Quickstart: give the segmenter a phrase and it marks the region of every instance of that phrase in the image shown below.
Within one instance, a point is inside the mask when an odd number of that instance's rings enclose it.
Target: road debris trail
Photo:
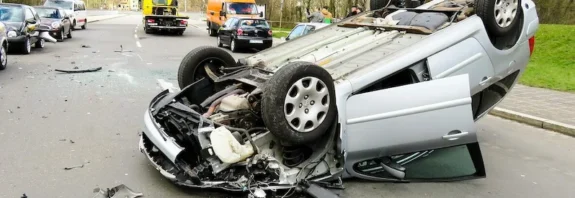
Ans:
[[[69,70],[55,69],[55,71],[67,73],[81,73],[94,72],[98,71],[102,69],[102,67],[96,67],[98,68],[94,68],[79,70]]]

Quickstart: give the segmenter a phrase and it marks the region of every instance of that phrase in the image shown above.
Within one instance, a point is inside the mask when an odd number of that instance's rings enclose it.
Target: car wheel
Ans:
[[[59,42],[63,42],[65,38],[64,35],[65,33],[64,28],[62,28],[59,34],[59,38],[56,40]]]
[[[68,38],[70,38],[68,39],[72,38],[72,28],[71,26],[68,32],[67,37]]]
[[[7,61],[8,57],[7,56],[7,52],[4,45],[1,45],[0,48],[0,70],[4,70],[7,66]]]
[[[326,133],[331,126],[337,114],[336,114],[334,82],[330,74],[324,69],[318,66],[308,62],[292,62],[277,71],[266,84],[263,93],[261,106],[263,120],[270,132],[280,139],[285,140],[294,145],[299,145],[312,142],[316,140]]]
[[[211,27],[211,23],[209,24],[208,25],[208,32],[209,36],[217,36],[217,31],[215,30]]]
[[[35,48],[44,48],[45,44],[45,40],[43,39],[39,39],[35,44]]]
[[[219,47],[223,47],[223,44],[222,44],[220,36],[217,36],[217,46]]]
[[[22,44],[21,49],[23,54],[30,54],[31,52],[31,47],[30,38],[28,37],[26,37],[25,42]]]
[[[86,29],[87,27],[87,23],[88,23],[86,18],[84,25],[81,26],[82,29]]]
[[[223,67],[236,67],[236,62],[232,55],[222,49],[216,47],[208,46],[203,46],[194,49],[187,54],[182,61],[179,67],[178,72],[178,83],[181,89],[203,78],[209,78],[209,76],[205,69],[209,69],[214,75],[219,76],[225,73],[220,69]]]
[[[230,44],[230,49],[232,52],[236,52],[238,51],[238,47],[235,40],[233,39],[231,39]]]
[[[76,30],[76,22],[74,19],[71,30]]]
[[[144,32],[147,34],[151,34],[152,32],[152,30],[148,27],[145,26],[144,28]]]
[[[521,0],[475,0],[475,4],[474,8],[476,13],[482,20],[488,32],[496,36],[505,36],[514,31],[518,27],[519,23],[520,16],[522,15]]]

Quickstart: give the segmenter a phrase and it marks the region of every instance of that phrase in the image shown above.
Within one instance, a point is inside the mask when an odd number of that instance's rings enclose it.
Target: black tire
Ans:
[[[230,45],[230,50],[233,52],[238,52],[238,51],[240,48],[233,38],[231,38]]]
[[[185,56],[180,65],[178,71],[178,83],[180,88],[182,89],[196,81],[205,78],[209,78],[205,70],[204,66],[208,64],[213,64],[209,67],[216,76],[223,75],[224,72],[219,70],[220,66],[227,67],[236,67],[236,62],[232,55],[222,49],[216,47],[210,46],[202,46],[192,50]]]
[[[87,19],[85,19],[85,21],[84,25],[81,26],[81,28],[85,30],[87,27],[87,22],[88,24]]]
[[[76,30],[76,22],[74,19],[73,24],[71,30]]]
[[[221,39],[219,35],[217,37],[217,46],[219,47],[223,47],[223,42],[222,44]]]
[[[35,44],[35,48],[44,48],[45,42],[45,40],[43,39],[38,39],[36,43]]]
[[[497,3],[502,0],[475,0],[474,5],[475,12],[482,20],[486,28],[489,33],[495,36],[505,36],[514,32],[519,25],[520,17],[522,17],[522,11],[521,0],[517,0],[517,6],[515,9],[515,15],[511,21],[507,26],[503,25],[499,25],[498,21],[495,14],[496,14],[495,7]]]
[[[63,42],[64,40],[64,36],[65,32],[63,26],[58,35],[57,41],[59,42]]]
[[[71,39],[72,37],[72,27],[70,27],[67,35],[67,38]]]
[[[28,37],[26,37],[25,42],[20,46],[20,50],[22,54],[30,54],[31,52],[31,46],[32,44],[30,42],[30,38]]]
[[[370,10],[377,10],[383,8],[387,5],[389,1],[393,1],[391,0],[370,0]]]
[[[153,33],[151,29],[150,28],[145,26],[144,29],[145,33],[148,34],[149,34]]]
[[[326,133],[332,125],[337,115],[335,101],[335,91],[333,79],[329,73],[324,69],[318,66],[308,62],[292,62],[277,71],[266,84],[263,93],[261,107],[263,120],[270,132],[280,139],[285,140],[292,145],[299,145],[312,142],[316,140]],[[288,121],[284,111],[289,108],[285,103],[288,93],[292,85],[298,81],[308,77],[313,77],[322,81],[327,89],[329,95],[321,99],[320,103],[315,105],[320,105],[327,98],[327,113],[323,112],[325,116],[322,121],[317,127],[306,132],[300,132],[294,129],[289,123],[295,120]],[[307,99],[302,107],[292,106],[294,108],[310,108],[315,107],[313,102],[306,103]],[[298,125],[303,124],[303,126],[307,125],[307,123],[299,123]],[[306,110],[305,114],[309,113]]]
[[[216,30],[212,28],[212,24],[210,23],[208,23],[208,30],[209,36],[217,36],[217,30]]]
[[[0,46],[0,70],[2,70],[6,69],[8,61],[7,61],[8,59],[6,45],[6,43],[5,43]]]

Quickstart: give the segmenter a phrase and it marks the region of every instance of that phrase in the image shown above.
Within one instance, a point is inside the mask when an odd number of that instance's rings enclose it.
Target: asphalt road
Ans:
[[[145,35],[139,25],[141,18],[137,15],[129,15],[124,17],[97,22],[89,25],[88,30],[73,31],[74,38],[58,44],[47,43],[45,49],[34,49],[31,55],[9,55],[9,67],[0,73],[0,197],[14,198],[26,193],[30,198],[43,197],[91,197],[95,187],[113,187],[121,183],[142,192],[148,197],[206,197],[212,195],[206,192],[186,190],[175,186],[163,179],[138,150],[138,133],[141,129],[144,112],[151,98],[161,91],[159,84],[176,84],[176,72],[182,57],[190,50],[201,45],[215,45],[216,39],[208,36],[200,21],[194,22],[199,28],[191,27],[181,36]],[[501,119],[489,116],[479,122],[479,135],[488,178],[469,181],[445,183],[420,183],[402,184],[365,182],[354,180],[347,181],[344,197],[575,197],[575,191],[575,139]],[[81,68],[104,67],[100,72],[77,74],[62,74],[52,71],[56,69],[71,69],[75,67]],[[82,168],[67,170],[63,168],[83,164]],[[233,54],[238,57],[246,56],[253,52]],[[115,52],[122,46],[125,53]]]

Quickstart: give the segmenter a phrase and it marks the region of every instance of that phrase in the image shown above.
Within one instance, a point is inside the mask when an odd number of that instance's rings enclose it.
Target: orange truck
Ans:
[[[206,13],[207,23],[208,28],[207,29],[210,36],[216,36],[219,28],[225,23],[227,18],[235,17],[250,18],[263,18],[264,12],[259,10],[255,0],[208,0],[207,5]]]

